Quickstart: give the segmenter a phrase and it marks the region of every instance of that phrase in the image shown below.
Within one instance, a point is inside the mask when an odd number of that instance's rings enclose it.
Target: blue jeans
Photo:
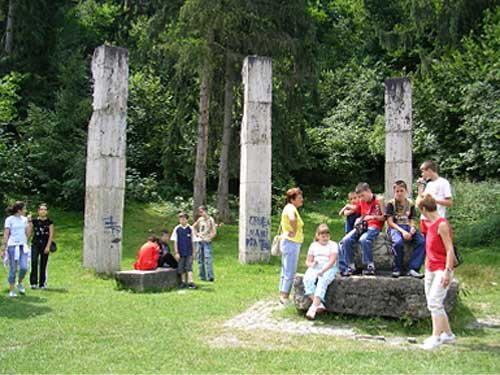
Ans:
[[[214,279],[214,275],[212,257],[211,251],[212,247],[210,242],[205,242],[201,241],[203,242],[198,242],[197,249],[197,258],[198,262],[199,274],[200,279],[204,280],[206,279],[205,264],[206,266],[206,270],[208,274],[208,279],[212,280]]]
[[[388,235],[392,242],[392,250],[394,257],[394,271],[401,272],[404,258],[404,244],[405,240],[400,232],[392,228],[388,228]],[[425,239],[421,233],[417,231],[412,237],[411,242],[413,246],[413,252],[409,264],[409,269],[417,271],[421,268],[425,257]],[[411,231],[409,225],[398,225],[407,232]]]
[[[340,270],[344,271],[350,264],[354,263],[354,246],[359,242],[361,246],[362,254],[362,264],[367,265],[374,262],[372,253],[373,245],[373,241],[381,231],[375,227],[369,227],[367,231],[360,236],[355,228],[345,236],[341,241],[339,256]]]
[[[23,280],[26,274],[28,267],[28,254],[24,253],[24,249],[22,245],[20,245],[19,253],[19,258],[18,262],[15,261],[15,250],[16,246],[8,246],[9,267],[9,271],[8,280],[9,284],[14,284],[16,276],[17,264],[19,262],[19,275],[18,280],[21,281]]]
[[[337,272],[337,268],[335,264],[325,272],[324,272],[322,276],[318,277],[317,273],[324,267],[325,263],[321,263],[312,268],[308,268],[304,276],[303,280],[305,291],[305,295],[313,295],[320,298],[322,302],[324,302],[327,289],[330,284],[334,279]]]
[[[282,253],[282,263],[280,281],[279,288],[280,292],[286,293],[290,293],[291,289],[294,279],[297,268],[300,249],[301,243],[298,243],[284,239],[280,242]]]

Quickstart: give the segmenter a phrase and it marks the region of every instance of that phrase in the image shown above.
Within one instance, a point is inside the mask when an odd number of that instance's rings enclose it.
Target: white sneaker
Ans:
[[[21,283],[18,283],[17,286],[18,290],[21,295],[23,295],[27,292],[26,291],[24,287]]]
[[[453,333],[449,334],[445,332],[442,332],[440,336],[440,339],[443,344],[448,343],[453,343],[456,341],[456,337]]]
[[[425,340],[421,346],[422,349],[427,350],[431,350],[440,347],[442,344],[441,340],[439,336],[431,336]]]
[[[316,311],[317,313],[321,313],[325,311],[326,309],[325,305],[322,302],[317,306]]]
[[[14,290],[10,290],[9,293],[9,297],[17,297],[17,295],[15,291]]]
[[[317,308],[313,303],[308,310],[306,314],[306,317],[310,320],[314,320],[316,314]]]

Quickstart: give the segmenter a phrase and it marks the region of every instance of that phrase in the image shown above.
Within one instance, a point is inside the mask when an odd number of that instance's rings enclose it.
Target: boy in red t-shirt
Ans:
[[[362,216],[357,220],[367,222],[367,230],[363,232],[355,228],[344,237],[341,242],[339,254],[339,262],[342,276],[349,276],[356,272],[353,259],[354,255],[354,247],[359,241],[362,251],[362,263],[367,267],[363,271],[363,275],[375,275],[375,267],[372,254],[373,242],[383,228],[385,219],[384,213],[385,211],[383,197],[373,194],[367,183],[359,183],[356,188],[356,192],[361,201],[355,206],[349,208]]]
[[[148,240],[140,249],[137,256],[137,259],[134,265],[134,269],[139,270],[154,270],[157,268],[160,251],[157,237],[152,235],[148,237]]]

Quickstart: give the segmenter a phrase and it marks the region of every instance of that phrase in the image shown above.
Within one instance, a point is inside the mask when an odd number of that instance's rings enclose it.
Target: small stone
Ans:
[[[417,342],[416,338],[412,337],[408,337],[407,339],[408,343],[414,344],[418,343]]]

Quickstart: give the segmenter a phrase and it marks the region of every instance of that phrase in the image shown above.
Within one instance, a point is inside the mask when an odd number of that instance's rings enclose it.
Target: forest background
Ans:
[[[413,157],[416,165],[428,157],[438,161],[441,175],[461,180],[498,181],[500,169],[500,0],[143,0],[0,0],[0,28],[3,33],[0,61],[0,198],[5,205],[13,199],[43,200],[63,208],[81,209],[84,204],[86,133],[92,110],[92,79],[89,65],[95,48],[104,43],[128,48],[130,67],[127,142],[127,198],[144,202],[162,200],[191,205],[208,201],[223,222],[232,220],[230,207],[236,207],[239,182],[239,132],[242,110],[241,64],[246,55],[270,56],[273,60],[272,132],[273,136],[273,193],[276,200],[287,187],[298,184],[308,193],[333,200],[361,179],[382,187],[384,160],[384,78],[409,76],[413,87]]]

